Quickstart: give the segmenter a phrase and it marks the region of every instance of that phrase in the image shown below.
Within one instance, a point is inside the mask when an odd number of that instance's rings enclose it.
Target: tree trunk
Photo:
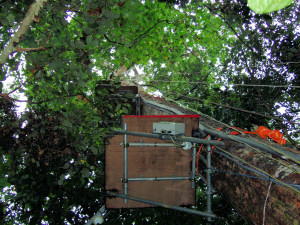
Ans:
[[[215,149],[212,155],[212,165],[215,172],[212,177],[212,183],[215,190],[226,199],[237,212],[250,224],[258,224],[283,225],[300,224],[300,208],[299,187],[300,181],[299,170],[300,172],[299,164],[285,160],[279,157],[263,151],[264,156],[258,153],[259,150],[238,142],[226,140],[224,149]],[[149,102],[143,104],[143,115],[163,115],[178,114],[178,111],[184,114],[199,114],[193,111],[188,110],[175,104],[159,98],[152,98],[148,96],[146,99]],[[296,150],[284,147],[271,141],[261,138],[255,135],[247,136],[244,137],[269,146],[273,148],[280,148],[295,154],[299,154]],[[216,130],[220,127],[225,127],[221,123],[200,114],[200,123]],[[263,176],[252,171],[265,172],[271,176]],[[203,167],[205,167],[205,162],[201,161]],[[235,158],[233,157],[238,157],[245,162]],[[201,151],[204,156],[206,151]],[[281,182],[286,183],[287,185],[280,183]],[[167,107],[159,107],[163,105]],[[177,109],[172,111],[172,108]]]
[[[15,34],[12,37],[0,54],[0,65],[4,64],[6,61],[9,55],[15,51],[17,46],[24,36],[29,28],[31,24],[34,20],[34,17],[38,16],[44,5],[45,3],[46,5],[47,0],[35,0],[31,5],[23,20]]]

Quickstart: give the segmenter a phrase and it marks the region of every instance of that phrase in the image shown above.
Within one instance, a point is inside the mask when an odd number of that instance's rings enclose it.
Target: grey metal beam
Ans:
[[[124,152],[124,174],[123,178],[124,186],[124,194],[127,195],[128,189],[128,179],[127,181],[128,175],[128,167],[127,163],[128,165],[127,154],[127,134],[124,134],[124,139],[123,137],[124,145],[123,144]],[[124,126],[124,130],[127,131],[127,125],[125,122]],[[127,203],[127,199],[124,199],[125,203]]]
[[[125,134],[134,136],[145,137],[153,138],[157,139],[166,140],[171,140],[170,135],[158,134],[145,133],[128,131],[122,130],[114,130],[112,131],[116,134],[120,134],[124,135]],[[180,137],[184,142],[188,142],[200,144],[207,144],[219,146],[224,146],[224,144],[222,141],[218,141],[210,140],[210,141],[203,139],[196,138],[190,137],[182,136]]]
[[[146,177],[132,178],[128,178],[128,181],[162,181],[177,180],[188,180],[192,178],[190,177],[179,177],[173,176],[171,177]]]
[[[144,203],[161,207],[166,208],[167,208],[183,212],[197,215],[201,216],[212,217],[210,218],[215,218],[217,217],[215,214],[199,211],[192,209],[176,206],[171,205],[158,202],[144,199],[136,197],[132,197],[128,195],[121,194],[117,193],[107,192],[106,191],[107,195],[114,197],[118,197],[126,199]]]
[[[175,147],[173,143],[145,143],[142,142],[138,143],[127,143],[127,146],[130,147],[142,147],[140,148],[145,147]],[[119,144],[122,145],[123,145],[123,143]]]
[[[195,186],[195,180],[196,170],[195,172],[196,168],[196,148],[194,145],[192,152],[192,168],[191,175],[192,187],[194,190]]]
[[[207,213],[212,213],[211,204],[212,203],[211,199],[212,195],[211,186],[211,147],[209,144],[207,147],[207,171],[206,169],[207,175]],[[209,140],[212,138],[209,136],[208,135],[207,140]],[[208,217],[207,220],[210,221],[211,221],[211,218]]]

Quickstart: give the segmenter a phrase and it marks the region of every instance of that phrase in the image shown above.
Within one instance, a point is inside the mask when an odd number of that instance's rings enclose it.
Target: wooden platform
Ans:
[[[170,147],[128,147],[128,178],[139,177],[163,177],[180,176],[187,177],[191,176],[192,153],[192,149],[186,151],[178,148]],[[174,205],[178,206],[195,205],[195,189],[192,189],[191,180],[182,180],[178,181],[128,181],[128,194],[132,196]],[[116,191],[119,193],[124,193],[123,183],[122,182],[124,166],[124,154],[123,147],[119,145],[123,142],[123,135],[117,135],[109,140],[110,144],[106,146],[106,190],[111,191]],[[181,122],[185,123],[185,136],[192,136],[192,131],[198,128],[198,115],[183,115],[181,116],[123,116],[123,123],[127,123],[129,131],[152,133],[152,126],[153,122],[167,121],[170,122]],[[123,199],[117,198],[106,198],[106,208],[130,208],[149,207],[150,205],[132,201],[129,201],[125,204]],[[128,142],[144,142],[166,143],[157,139],[132,136],[128,136]]]

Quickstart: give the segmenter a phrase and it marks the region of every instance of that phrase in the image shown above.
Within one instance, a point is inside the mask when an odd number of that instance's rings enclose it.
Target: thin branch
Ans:
[[[108,38],[106,34],[104,34],[105,39],[108,41],[108,42],[117,44],[122,45],[124,46],[125,44],[119,42],[113,41]]]
[[[3,65],[6,61],[9,55],[14,52],[19,43],[24,37],[31,24],[34,20],[35,17],[37,16],[44,6],[46,4],[47,0],[35,0],[30,6],[28,11],[19,28],[12,38],[10,40],[4,49],[1,51],[0,56],[0,65]]]
[[[9,95],[7,94],[0,93],[0,97],[4,98],[5,99],[10,101],[23,102],[30,102],[27,100],[21,100],[7,96]]]
[[[253,50],[249,45],[245,43],[243,39],[240,37],[236,31],[226,19],[226,18],[221,15],[213,10],[214,9],[209,8],[206,4],[205,6],[206,8],[213,13],[221,18],[226,24],[234,33],[235,35],[244,45],[245,46],[250,50],[253,55]]]
[[[31,52],[40,51],[47,50],[48,48],[43,46],[34,48],[23,48],[18,46],[16,47],[14,52]]]
[[[267,116],[277,121],[282,128],[283,132],[287,138],[291,143],[294,146],[298,149],[300,149],[300,146],[296,144],[298,143],[292,139],[287,130],[285,125],[282,123],[285,122],[285,121],[277,117],[274,116],[274,113],[274,112],[270,107],[265,100],[261,91],[258,87],[255,87],[255,89],[263,103],[266,108],[270,114],[271,115],[273,115],[273,116]],[[243,44],[245,46],[250,50],[253,57],[254,57],[254,53],[252,48],[246,44],[242,38],[240,38],[240,37],[235,30],[226,19],[219,14],[215,12],[216,15],[220,16],[220,17],[235,34],[236,36]],[[255,65],[255,61],[253,59],[251,68],[250,67],[247,62],[247,58],[243,49],[242,50],[242,54],[245,62],[246,68],[250,75],[251,79],[252,82],[255,83],[255,78],[253,70],[250,69],[253,68],[255,68],[254,63]],[[286,121],[292,124],[298,124],[300,123],[290,121]],[[211,11],[212,11],[208,6],[207,8]]]
[[[30,80],[31,80],[33,76],[29,76],[31,77],[25,81],[13,90],[10,92],[6,94],[8,96],[13,93],[19,89]]]
[[[57,100],[63,98],[74,97],[80,95],[84,95],[81,93],[82,94],[77,94],[62,96],[53,98],[49,98],[41,101],[35,102],[29,101],[31,100],[21,100],[7,96],[9,95],[7,94],[0,93],[0,97],[4,98],[5,99],[10,101],[21,102],[25,102],[31,104],[39,104],[52,101],[55,100]]]
[[[130,43],[132,43],[129,48],[132,48],[134,44],[135,45],[139,39],[148,33],[156,26],[160,23],[165,22],[169,24],[172,24],[167,20],[163,20],[159,21],[146,31],[145,32],[141,34]]]
[[[10,96],[9,95],[13,93],[19,89],[33,78],[34,78],[34,76],[38,71],[38,66],[35,66],[37,67],[33,70],[28,78],[29,79],[27,79],[21,84],[10,92],[4,95]]]
[[[47,39],[45,41],[42,46],[34,48],[23,48],[18,46],[16,47],[14,52],[28,52],[41,51],[49,49],[50,48],[45,47],[45,46],[49,40],[52,35],[49,35]]]
[[[286,122],[293,124],[300,124],[300,122],[296,122],[292,121],[284,120],[280,118],[273,116],[266,115],[252,111],[247,110],[239,108],[234,107],[227,105],[219,103],[212,102],[208,102],[206,103],[211,104],[224,107],[235,110],[247,113],[256,115],[267,118],[277,120],[275,121]],[[187,96],[183,96],[184,97],[183,98],[205,102],[205,101],[199,98],[196,98]],[[175,94],[179,94],[177,93],[172,93]],[[182,95],[180,95],[178,96],[182,96]]]

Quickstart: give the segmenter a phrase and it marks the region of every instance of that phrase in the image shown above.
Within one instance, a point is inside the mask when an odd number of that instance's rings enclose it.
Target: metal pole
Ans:
[[[128,169],[127,162],[128,164],[127,153],[127,135],[128,134],[124,133],[124,140],[123,138],[124,144],[123,142],[124,150],[124,175],[123,179],[124,187],[124,194],[127,195],[128,189],[128,175],[127,171]],[[127,131],[127,125],[128,124],[124,123],[124,130]],[[127,203],[127,199],[124,199],[124,202]]]
[[[209,144],[207,147],[207,213],[212,213],[211,206],[211,193],[212,195],[211,186],[211,147]],[[208,217],[207,219],[210,223],[211,220],[212,219]],[[208,136],[207,140],[210,140],[211,138],[212,137]]]
[[[128,178],[128,181],[162,181],[177,180],[188,180],[192,178],[190,177],[179,177],[173,176],[175,177],[148,177],[132,178]]]
[[[175,147],[174,144],[170,143],[145,143],[141,142],[139,143],[127,143],[127,146],[130,147],[142,147],[140,148],[145,147]],[[123,143],[122,143],[119,145],[123,145]]]
[[[195,176],[196,170],[195,172],[196,164],[196,148],[194,145],[192,155],[192,169],[191,174],[192,188],[195,188]]]
[[[125,134],[135,136],[146,137],[159,139],[164,140],[171,140],[171,139],[170,135],[158,134],[147,133],[135,132],[123,130],[114,130],[112,131],[116,134]],[[196,138],[190,137],[183,136],[179,137],[185,142],[189,142],[193,143],[204,144],[209,145],[207,144],[218,146],[224,146],[224,142],[220,141],[208,140]]]
[[[131,197],[128,195],[121,194],[109,192],[107,192],[107,195],[111,196],[118,197],[131,200],[148,204],[157,206],[171,209],[183,212],[197,215],[201,216],[212,217],[210,218],[215,218],[218,217],[214,214],[206,212],[199,211],[187,208],[175,206],[158,202],[148,200],[136,197]]]

